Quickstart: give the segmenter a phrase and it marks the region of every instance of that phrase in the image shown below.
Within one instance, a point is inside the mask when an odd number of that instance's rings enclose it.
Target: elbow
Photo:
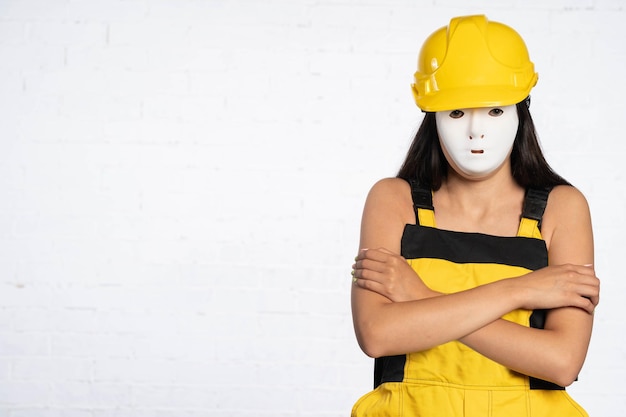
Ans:
[[[387,338],[370,325],[363,324],[355,327],[355,331],[358,343],[361,349],[368,357],[375,358],[386,356],[390,353],[387,350],[384,341]]]
[[[561,387],[568,387],[576,381],[577,377],[577,375],[572,377],[571,375],[566,374],[562,374],[554,377],[552,382]]]
[[[373,358],[379,358],[387,355],[381,347],[375,343],[371,343],[371,342],[366,343],[359,341],[359,345],[361,349],[368,357]]]
[[[573,384],[577,380],[578,376],[578,370],[570,369],[562,369],[555,377],[553,382],[562,387],[567,387]]]
[[[576,377],[572,378],[569,375],[565,374],[561,374],[557,375],[554,375],[549,377],[545,379],[559,386],[560,387],[569,387],[576,379]]]
[[[573,384],[577,379],[583,363],[570,354],[564,354],[559,357],[554,359],[550,374],[547,379],[556,384],[563,387],[567,387]]]
[[[368,357],[373,358],[378,358],[386,355],[385,354],[381,345],[375,338],[357,334],[357,340],[359,345],[361,349]]]

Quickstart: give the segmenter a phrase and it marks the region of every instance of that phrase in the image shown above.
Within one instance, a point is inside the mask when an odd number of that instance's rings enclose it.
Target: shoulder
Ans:
[[[400,178],[385,178],[378,181],[374,184],[370,190],[368,197],[386,197],[399,198],[408,194],[410,194],[410,186],[408,182]]]
[[[551,216],[556,216],[560,217],[569,214],[579,215],[589,210],[587,201],[584,195],[576,188],[572,186],[561,185],[556,187],[549,193],[548,203],[546,207],[546,215]]]
[[[591,220],[588,203],[583,193],[573,186],[566,186],[562,185],[554,188],[549,195],[548,201],[543,219],[542,233],[549,247],[553,236],[576,235],[583,236],[591,233]]]
[[[401,216],[406,214],[413,215],[411,189],[409,183],[403,179],[397,178],[385,178],[375,183],[369,191],[366,202],[366,209],[371,208],[376,208],[385,211],[388,215],[393,214],[397,214]]]
[[[362,224],[362,247],[385,247],[393,251],[399,239],[405,224],[415,223],[415,216],[413,209],[410,186],[405,180],[397,178],[386,178],[375,183],[368,194],[363,213]]]

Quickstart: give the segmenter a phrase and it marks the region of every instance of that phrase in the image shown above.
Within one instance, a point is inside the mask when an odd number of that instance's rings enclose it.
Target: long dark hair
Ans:
[[[539,143],[533,120],[528,108],[529,99],[516,104],[519,123],[511,154],[511,169],[513,177],[522,188],[534,188],[553,187],[557,185],[570,185],[570,183],[553,171],[545,159]],[[447,177],[448,169],[448,164],[441,149],[436,126],[435,113],[427,112],[407,153],[405,160],[396,177],[407,180],[416,179],[422,186],[437,190],[441,187],[443,180]]]

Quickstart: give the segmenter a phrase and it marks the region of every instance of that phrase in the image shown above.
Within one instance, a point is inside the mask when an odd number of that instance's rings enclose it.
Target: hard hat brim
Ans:
[[[526,99],[536,82],[536,77],[534,81],[529,87],[522,90],[505,86],[486,86],[466,87],[455,89],[447,89],[444,91],[437,91],[436,94],[422,95],[418,94],[413,84],[413,91],[416,103],[420,109],[426,112],[431,112],[446,111],[467,108],[475,108],[505,106],[516,104]]]

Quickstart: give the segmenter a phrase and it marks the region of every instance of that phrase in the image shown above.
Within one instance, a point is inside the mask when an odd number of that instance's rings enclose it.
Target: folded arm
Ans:
[[[355,268],[358,280],[352,291],[353,318],[357,339],[366,354],[376,357],[424,350],[452,340],[459,340],[486,356],[514,370],[563,385],[568,385],[580,369],[587,349],[591,327],[591,312],[597,300],[593,269],[574,265],[555,266],[519,278],[507,279],[459,293],[444,295],[429,290],[398,254],[402,231],[412,208],[410,201],[404,201],[399,195],[406,196],[406,185],[400,180],[384,180],[375,186],[368,197],[363,216],[361,235],[361,248],[373,248],[362,252]],[[550,264],[557,265],[564,263],[592,264],[591,226],[561,228],[548,217],[543,223],[551,232]],[[559,308],[550,312],[544,330],[532,329],[499,319],[505,314],[519,308]],[[577,234],[579,238],[572,240],[572,234]],[[579,212],[584,203],[573,211]],[[577,245],[576,240],[584,241]]]
[[[531,329],[503,320],[499,320],[461,339],[462,342],[495,361],[520,372],[554,382],[562,386],[568,386],[575,380],[583,365],[587,352],[591,336],[593,320],[593,311],[568,306],[549,310],[544,329]],[[545,215],[543,228],[549,249],[549,265],[575,264],[584,265],[593,273],[593,240],[590,216],[587,204],[583,196],[576,190],[570,187],[558,187],[551,195],[551,200]],[[590,282],[595,285],[588,295],[594,306],[598,304],[599,288],[599,281],[595,280]]]

